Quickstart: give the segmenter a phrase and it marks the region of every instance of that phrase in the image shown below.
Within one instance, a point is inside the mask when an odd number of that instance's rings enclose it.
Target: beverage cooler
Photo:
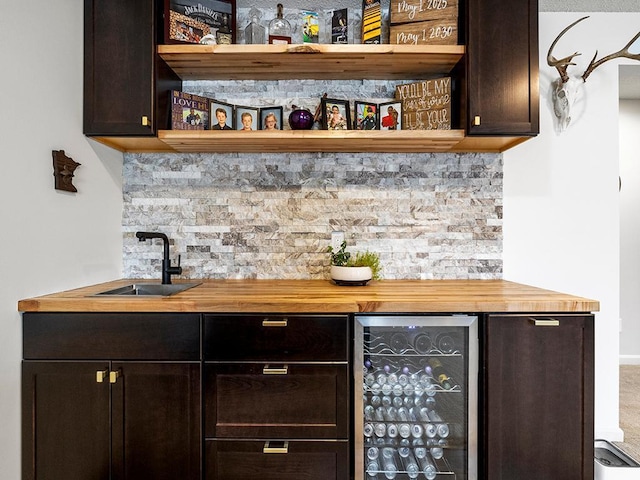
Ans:
[[[354,439],[355,480],[411,479],[444,480],[477,480],[477,431],[478,325],[477,317],[465,315],[425,316],[357,315],[355,324],[354,373],[355,430]]]

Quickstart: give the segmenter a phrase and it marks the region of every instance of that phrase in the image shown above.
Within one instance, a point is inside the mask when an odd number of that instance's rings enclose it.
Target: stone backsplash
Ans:
[[[124,162],[124,275],[130,278],[160,278],[161,242],[138,242],[134,235],[137,230],[162,231],[170,237],[172,259],[181,254],[185,277],[197,278],[327,278],[329,259],[326,249],[332,241],[332,231],[342,231],[352,250],[368,250],[380,252],[384,278],[439,279],[479,279],[500,278],[502,273],[502,195],[503,179],[502,156],[498,154],[346,154],[126,154]]]

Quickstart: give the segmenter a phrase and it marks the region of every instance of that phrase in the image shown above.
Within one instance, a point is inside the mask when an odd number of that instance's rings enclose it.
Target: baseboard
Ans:
[[[619,364],[622,365],[640,365],[640,355],[620,355],[619,358]]]
[[[602,439],[607,440],[613,442],[613,441],[620,442],[624,441],[624,431],[620,428],[613,428],[609,429],[597,429],[595,433],[595,439]]]

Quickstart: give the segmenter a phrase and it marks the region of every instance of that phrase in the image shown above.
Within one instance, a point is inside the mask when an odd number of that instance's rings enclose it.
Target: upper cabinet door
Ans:
[[[155,38],[155,19],[154,0],[85,0],[84,65],[84,121],[83,130],[86,135],[153,135],[154,78]]]
[[[469,0],[467,4],[467,95],[467,131],[469,135],[535,135],[539,133],[538,0]]]

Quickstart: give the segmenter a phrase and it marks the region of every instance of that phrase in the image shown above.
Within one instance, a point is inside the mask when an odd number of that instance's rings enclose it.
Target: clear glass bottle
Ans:
[[[279,3],[277,6],[277,15],[269,24],[269,44],[282,43],[291,43],[292,28],[289,22],[283,17],[283,5]]]
[[[251,21],[245,29],[244,32],[245,40],[245,44],[265,44],[265,27],[259,23],[259,12],[256,8],[252,8],[249,13]]]

